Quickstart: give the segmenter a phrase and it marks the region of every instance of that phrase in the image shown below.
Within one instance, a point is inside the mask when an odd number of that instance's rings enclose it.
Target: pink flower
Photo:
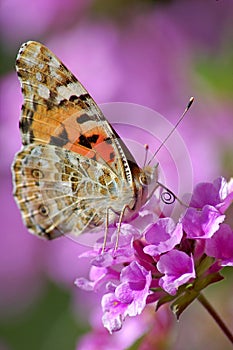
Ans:
[[[130,316],[135,316],[141,313],[144,308],[146,304],[146,300],[149,293],[149,289],[151,281],[151,273],[141,266],[136,262],[132,262],[130,265],[122,269],[120,279],[120,284],[116,288],[114,293],[109,293],[104,295],[102,299],[103,317],[103,323],[104,327],[108,329],[110,333],[118,330],[122,328],[122,323],[127,315]]]
[[[212,256],[220,261],[221,266],[233,266],[233,231],[228,224],[221,224],[219,230],[215,233],[211,239],[206,240],[206,242],[205,251],[208,256]]]
[[[221,215],[219,211],[215,208],[209,205],[206,205],[200,210],[193,208],[188,208],[184,217],[182,220],[184,230],[186,233],[188,238],[194,239],[201,238],[209,238],[219,229],[219,225],[224,221],[226,215]]]
[[[207,182],[205,183],[199,183],[195,188],[191,199],[190,206],[196,208],[201,208],[207,205],[213,206],[218,208],[222,206],[225,200],[227,199],[229,192],[232,192],[229,187],[228,183],[227,182],[223,177],[219,177],[212,183]]]
[[[175,224],[171,218],[163,218],[158,220],[155,224],[151,224],[151,225],[147,230],[145,236],[146,241],[149,244],[145,246],[144,251],[147,254],[154,256],[161,254],[170,250],[174,248],[178,244],[179,244],[182,238],[183,234],[182,225],[181,223]]]
[[[173,250],[161,256],[159,262],[157,263],[157,267],[160,272],[164,274],[164,276],[160,278],[159,284],[166,292],[172,295],[175,295],[179,287],[187,282],[191,279],[196,277],[193,258],[189,256],[183,252],[175,250]]]
[[[163,217],[159,219],[154,215],[150,214],[150,205],[140,213],[137,218],[126,224],[122,223],[123,234],[119,241],[119,245],[116,251],[114,246],[116,230],[107,245],[105,253],[101,253],[99,245],[84,255],[93,257],[90,275],[90,281],[82,277],[76,280],[76,285],[85,290],[93,291],[102,290],[103,325],[110,333],[120,330],[127,316],[131,317],[140,314],[147,305],[156,302],[159,307],[169,301],[174,301],[176,305],[176,313],[177,317],[196,297],[203,288],[222,279],[220,274],[221,266],[233,266],[233,232],[228,225],[222,224],[226,215],[221,213],[219,208],[229,205],[233,190],[231,183],[227,183],[222,177],[211,183],[202,183],[196,186],[192,197],[191,204],[183,218],[179,220],[177,224],[169,217]],[[193,298],[189,296],[193,288]],[[147,220],[152,221],[149,225]]]

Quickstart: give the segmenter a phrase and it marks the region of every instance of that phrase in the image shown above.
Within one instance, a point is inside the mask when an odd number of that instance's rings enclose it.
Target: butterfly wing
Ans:
[[[91,158],[95,157],[96,161],[106,162],[121,175],[122,178],[126,177],[126,170],[118,165],[120,161],[126,152],[129,160],[136,163],[133,157],[120,140],[119,137],[110,125],[94,101],[82,85],[51,51],[41,44],[36,42],[27,42],[21,46],[16,62],[16,67],[19,79],[21,83],[24,100],[20,124],[22,139],[24,145],[34,143],[44,143],[62,147]],[[114,163],[118,163],[116,167]]]
[[[111,170],[100,163],[88,158],[57,146],[49,147],[46,144],[42,145],[35,145],[31,144],[24,147],[23,151],[19,152],[14,162],[15,196],[22,212],[25,224],[31,232],[49,239],[58,237],[67,232],[72,232],[77,235],[99,228],[105,223],[106,215],[106,208],[112,205],[117,211],[121,212],[121,200],[125,201],[121,195],[120,201],[117,201],[117,191],[123,193],[120,180]],[[129,200],[129,194],[127,191],[125,200]],[[114,213],[111,211],[111,220],[113,220]]]
[[[106,216],[106,210],[110,205],[115,212],[120,213],[121,209],[125,204],[133,207],[135,198],[135,191],[132,170],[137,172],[138,167],[132,155],[114,130],[107,121],[96,104],[82,85],[51,51],[41,44],[36,42],[27,42],[21,46],[16,62],[16,69],[21,83],[24,100],[20,122],[20,127],[24,148],[16,157],[13,167],[15,184],[14,195],[23,215],[25,223],[31,232],[53,238],[71,230],[79,234],[102,224]],[[70,169],[74,169],[76,164],[76,176],[70,175]],[[86,167],[86,174],[82,171]]]

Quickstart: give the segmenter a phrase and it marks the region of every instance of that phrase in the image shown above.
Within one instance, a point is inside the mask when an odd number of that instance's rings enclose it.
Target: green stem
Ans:
[[[228,328],[214,309],[210,304],[203,294],[200,294],[197,298],[202,305],[209,313],[213,318],[218,325],[233,345],[233,335]]]

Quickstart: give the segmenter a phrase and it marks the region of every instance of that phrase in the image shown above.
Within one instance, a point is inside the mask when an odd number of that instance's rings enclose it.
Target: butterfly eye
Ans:
[[[150,182],[150,178],[148,176],[147,177],[145,173],[142,173],[141,175],[140,173],[139,180],[142,186],[148,186]]]

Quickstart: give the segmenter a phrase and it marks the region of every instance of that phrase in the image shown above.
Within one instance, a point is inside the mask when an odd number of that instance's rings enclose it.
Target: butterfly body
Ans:
[[[149,183],[156,184],[157,174],[152,168],[142,170],[137,164],[134,158],[83,86],[52,52],[40,43],[29,41],[21,46],[16,62],[16,67],[22,89],[24,100],[20,122],[23,149],[16,155],[13,168],[14,196],[21,211],[23,219],[30,232],[49,239],[57,237],[69,232],[78,235],[85,232],[89,232],[104,228],[107,223],[116,223],[124,209],[124,220],[132,217],[148,199],[150,195]]]

